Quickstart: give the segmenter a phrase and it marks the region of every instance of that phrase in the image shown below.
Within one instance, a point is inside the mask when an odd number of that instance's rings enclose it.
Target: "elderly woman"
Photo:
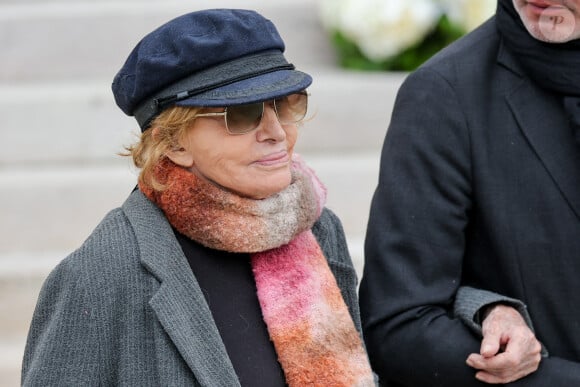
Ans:
[[[305,386],[360,386],[375,385],[360,335],[355,275],[339,219],[324,207],[325,189],[310,168],[293,152],[300,124],[306,115],[310,76],[296,70],[283,56],[284,44],[271,21],[250,10],[205,10],[178,17],[145,36],[132,52],[112,83],[116,102],[126,114],[135,116],[143,132],[140,141],[128,150],[140,172],[138,187],[121,207],[109,213],[83,245],[54,270],[44,284],[31,325],[22,369],[22,385],[88,385]]]

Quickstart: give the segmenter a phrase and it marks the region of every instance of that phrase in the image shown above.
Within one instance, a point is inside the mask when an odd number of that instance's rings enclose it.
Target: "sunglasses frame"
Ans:
[[[306,103],[306,107],[304,116],[300,119],[292,122],[282,122],[281,123],[276,104],[276,99],[261,102],[262,106],[262,110],[258,124],[256,127],[240,132],[232,132],[229,127],[227,117],[228,107],[225,107],[223,112],[216,112],[200,113],[195,115],[194,118],[201,117],[208,117],[223,116],[225,124],[226,130],[230,135],[243,135],[252,132],[258,128],[262,120],[265,108],[265,104],[272,102],[276,116],[281,125],[295,124],[302,121],[306,116],[308,108],[308,97],[311,95],[307,92],[303,91],[301,92],[293,93],[288,95],[298,94],[303,95],[307,97]],[[258,103],[246,104],[244,105],[253,105],[260,104],[260,102],[256,102]],[[243,105],[235,105],[238,106],[245,106]]]

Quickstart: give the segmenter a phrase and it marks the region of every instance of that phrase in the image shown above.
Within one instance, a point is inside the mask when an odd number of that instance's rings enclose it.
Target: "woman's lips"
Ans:
[[[288,153],[285,151],[280,151],[282,152],[278,152],[267,155],[261,158],[254,163],[262,165],[267,166],[288,163],[289,159]]]

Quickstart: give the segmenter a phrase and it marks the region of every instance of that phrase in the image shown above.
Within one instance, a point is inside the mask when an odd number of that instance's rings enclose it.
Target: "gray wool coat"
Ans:
[[[109,213],[80,248],[65,259],[52,271],[42,288],[30,328],[22,366],[22,386],[39,386],[239,386],[238,380],[203,295],[173,232],[163,213],[140,192],[135,190],[122,206]],[[356,291],[357,277],[348,252],[342,227],[337,217],[326,208],[313,230],[326,256],[359,332],[360,325]]]

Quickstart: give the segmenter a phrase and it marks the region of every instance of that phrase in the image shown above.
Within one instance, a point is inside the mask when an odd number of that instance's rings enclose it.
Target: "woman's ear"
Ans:
[[[189,147],[182,143],[182,140],[179,140],[179,143],[168,151],[166,152],[165,156],[169,158],[172,162],[178,165],[183,167],[188,168],[192,167],[194,162],[193,157],[193,153],[189,149]],[[152,128],[152,135],[155,137],[159,135],[159,128]]]

